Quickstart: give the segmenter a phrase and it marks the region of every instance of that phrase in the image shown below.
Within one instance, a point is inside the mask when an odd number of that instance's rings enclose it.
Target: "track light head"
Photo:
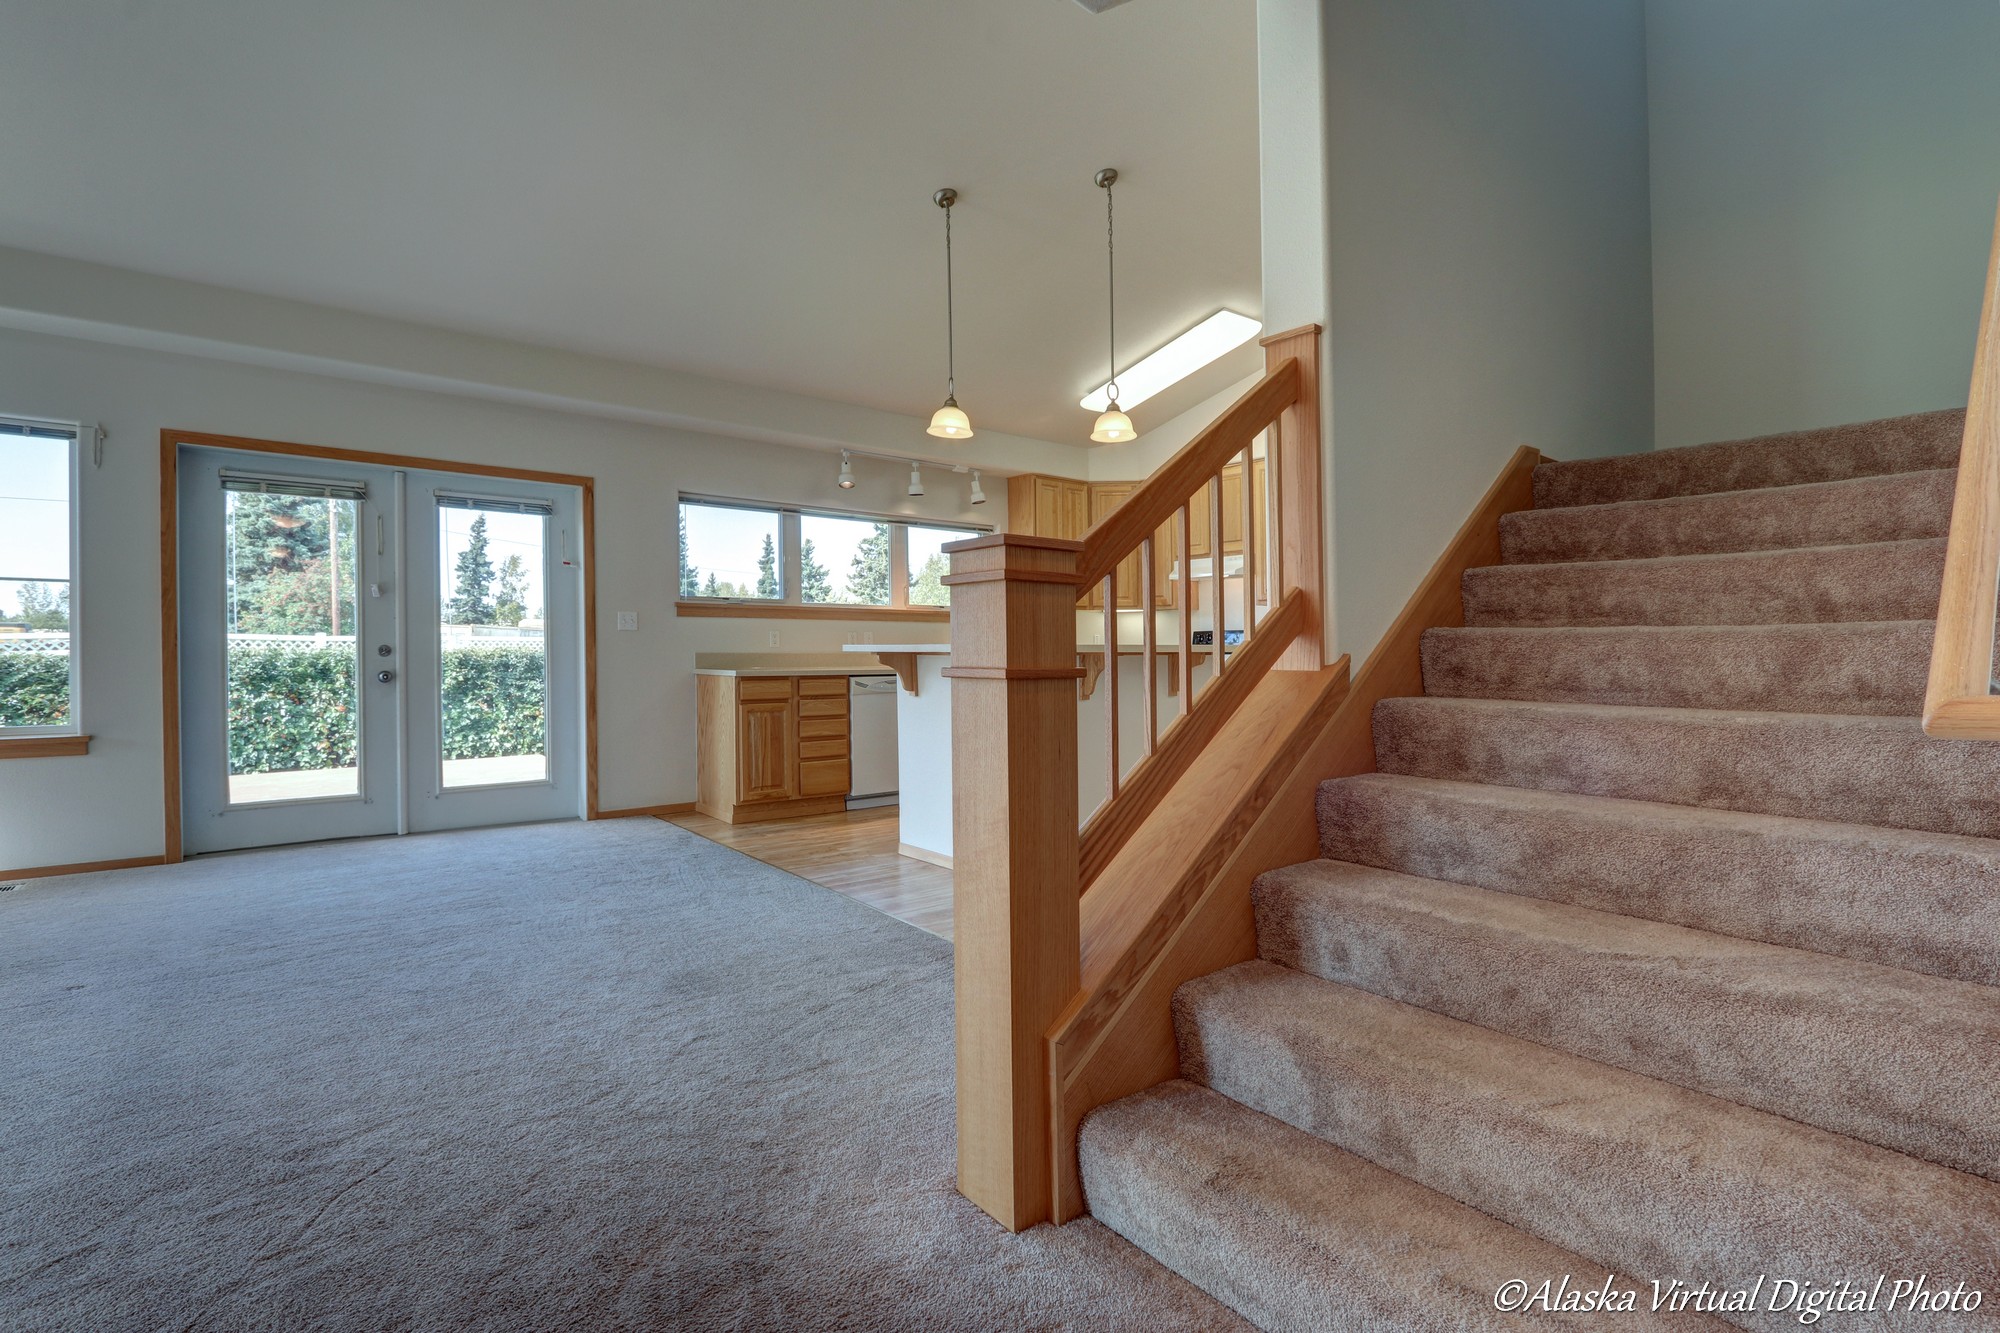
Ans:
[[[846,451],[843,451],[838,478],[838,486],[843,489],[852,489],[855,485],[855,481],[852,471],[850,459]]]
[[[910,479],[907,494],[912,497],[920,497],[924,495],[919,464],[913,461],[911,465]]]

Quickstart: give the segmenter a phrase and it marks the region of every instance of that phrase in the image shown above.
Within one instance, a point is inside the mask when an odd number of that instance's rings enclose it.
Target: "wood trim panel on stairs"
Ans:
[[[1170,935],[1149,942],[1144,956],[1125,958],[1118,986],[1091,989],[1090,930],[1085,928],[1085,991],[1050,1031],[1051,1105],[1055,1121],[1055,1217],[1060,1222],[1080,1216],[1084,1208],[1076,1152],[1076,1129],[1090,1110],[1177,1076],[1178,1054],[1170,1006],[1174,991],[1187,981],[1257,956],[1249,896],[1252,882],[1265,871],[1315,858],[1320,850],[1314,795],[1323,780],[1375,769],[1371,713],[1383,698],[1422,694],[1421,649],[1424,630],[1463,624],[1460,584],[1466,569],[1500,563],[1500,521],[1504,515],[1533,507],[1533,471],[1545,458],[1527,445],[1514,453],[1410,599],[1329,716],[1308,726],[1257,815],[1221,868],[1191,895]]]
[[[1992,693],[1995,661],[1996,585],[2000,583],[2000,218],[1998,214],[1984,293],[1939,606],[1923,717],[1925,731],[1932,736],[2000,741],[2000,697]]]

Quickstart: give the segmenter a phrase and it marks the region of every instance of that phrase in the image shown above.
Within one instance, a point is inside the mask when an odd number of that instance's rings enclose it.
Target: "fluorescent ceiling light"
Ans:
[[[1215,314],[1118,375],[1120,407],[1129,411],[1154,395],[1208,365],[1261,332],[1261,322],[1225,309]],[[1086,411],[1101,412],[1110,405],[1106,382],[1079,402]]]

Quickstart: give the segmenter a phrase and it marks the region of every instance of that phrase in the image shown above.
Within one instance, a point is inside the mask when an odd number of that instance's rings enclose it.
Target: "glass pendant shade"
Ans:
[[[934,414],[927,429],[927,435],[955,439],[970,438],[973,433],[967,414],[956,405],[955,398],[949,398]]]
[[[1136,433],[1130,418],[1115,405],[1097,417],[1090,440],[1095,443],[1112,443],[1133,439]]]

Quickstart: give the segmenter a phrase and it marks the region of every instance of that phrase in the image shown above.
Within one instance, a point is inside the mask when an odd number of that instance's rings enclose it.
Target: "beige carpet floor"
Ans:
[[[8,1330],[545,1329],[1202,1329],[1240,1327],[1235,1317],[1092,1221],[1010,1237],[952,1191],[951,954],[943,940],[656,820],[636,819],[333,844],[211,858],[175,867],[31,882],[0,896],[0,1318]]]

